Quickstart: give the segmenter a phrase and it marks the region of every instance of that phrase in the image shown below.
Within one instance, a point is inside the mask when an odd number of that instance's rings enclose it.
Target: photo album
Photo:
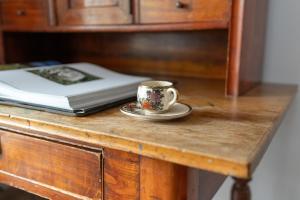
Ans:
[[[100,66],[88,63],[77,63],[73,64],[65,64],[50,66],[28,68],[0,71],[0,104],[12,105],[30,108],[69,115],[81,116],[99,111],[111,106],[119,104],[135,96],[139,83],[151,79],[146,77],[134,76],[122,74],[106,69]]]

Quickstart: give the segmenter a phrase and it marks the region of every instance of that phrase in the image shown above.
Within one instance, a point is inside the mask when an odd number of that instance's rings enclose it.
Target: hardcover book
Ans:
[[[73,64],[67,64],[34,68],[30,68],[2,71],[0,71],[0,103],[25,107],[65,114],[79,116],[95,112],[119,103],[129,98],[136,96],[137,88],[140,82],[150,79],[146,77],[134,76],[117,73],[99,66],[88,63],[77,63]]]

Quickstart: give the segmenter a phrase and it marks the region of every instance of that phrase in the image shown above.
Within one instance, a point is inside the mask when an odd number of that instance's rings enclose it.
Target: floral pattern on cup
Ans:
[[[137,94],[137,98],[138,106],[140,106],[140,108],[146,112],[153,113],[160,113],[168,111],[177,101],[178,97],[178,91],[174,88],[173,83],[166,81],[147,81],[140,84],[138,90]]]
[[[163,90],[161,89],[152,89],[154,90],[149,90],[145,93],[147,93],[147,97],[145,98],[139,98],[140,105],[142,109],[151,110],[162,111],[164,107],[164,103],[163,105],[162,98],[164,97]]]

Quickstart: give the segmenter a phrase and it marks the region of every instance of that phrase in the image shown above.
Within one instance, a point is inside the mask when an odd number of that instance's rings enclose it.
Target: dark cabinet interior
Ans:
[[[66,63],[86,61],[104,66],[120,72],[135,74],[160,75],[168,76],[169,75],[191,77],[221,79],[225,80],[226,74],[227,44],[227,30],[219,31],[210,30],[206,31],[178,32],[151,33],[147,32],[141,33],[43,33],[4,33],[5,38],[6,60],[8,63],[21,62],[29,62],[33,60],[40,60],[55,59]]]

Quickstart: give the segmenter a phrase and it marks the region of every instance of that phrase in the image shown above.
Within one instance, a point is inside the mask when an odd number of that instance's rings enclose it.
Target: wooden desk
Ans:
[[[115,108],[85,118],[74,118],[0,105],[1,140],[0,181],[26,190],[51,199],[106,199],[179,200],[210,199],[228,175],[237,178],[231,198],[246,200],[251,197],[247,184],[274,134],[277,126],[296,92],[296,86],[260,85],[263,59],[267,0],[166,0],[162,1],[136,0],[108,0],[104,1],[72,0],[0,0],[0,63],[30,62],[36,60],[55,59],[66,63],[83,61],[98,64],[120,72],[135,74],[162,75],[164,79],[174,79],[170,76],[188,77],[178,79],[178,86],[183,95],[182,101],[192,105],[194,109],[192,115],[184,119],[162,123],[139,121],[124,116]],[[246,95],[232,100],[223,96],[236,97],[245,93]]]
[[[226,176],[232,176],[236,179],[231,199],[238,200],[250,199],[250,192],[247,184],[275,133],[276,129],[287,110],[297,90],[297,86],[270,84],[263,84],[253,89],[243,96],[235,99],[223,97],[223,81],[212,81],[200,79],[180,78],[178,82],[178,88],[182,94],[181,101],[190,104],[193,108],[193,113],[188,117],[178,120],[166,122],[159,122],[139,121],[123,115],[115,108],[86,117],[78,118],[58,115],[8,106],[0,106],[1,142],[0,181],[5,183],[51,199],[137,199],[156,199],[169,200],[211,198],[223,182]]]

